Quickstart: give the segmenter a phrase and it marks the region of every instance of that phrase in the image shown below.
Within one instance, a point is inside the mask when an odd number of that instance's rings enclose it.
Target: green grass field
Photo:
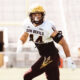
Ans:
[[[4,69],[6,68],[2,69],[1,67],[0,72],[0,80],[23,80],[23,77],[24,73],[29,69],[23,68],[10,68]],[[60,80],[80,80],[80,69],[79,68],[74,70],[70,69],[60,69]],[[45,74],[43,72],[43,74],[33,79],[34,80],[46,80]]]

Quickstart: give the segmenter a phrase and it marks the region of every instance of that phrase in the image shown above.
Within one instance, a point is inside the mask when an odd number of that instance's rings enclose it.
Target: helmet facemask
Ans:
[[[38,25],[42,24],[44,20],[44,15],[45,15],[42,11],[41,13],[39,12],[40,13],[37,12],[35,13],[30,13],[29,17],[30,17],[32,23],[38,24]],[[41,14],[41,19],[38,19],[38,17],[36,15],[34,19],[32,16],[34,14]]]

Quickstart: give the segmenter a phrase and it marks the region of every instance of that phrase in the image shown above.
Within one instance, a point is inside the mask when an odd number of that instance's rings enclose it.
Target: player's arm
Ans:
[[[70,51],[67,43],[63,36],[61,31],[59,31],[55,30],[52,34],[51,36],[55,42],[61,45],[62,46],[65,53],[66,57],[70,57]]]
[[[28,37],[28,33],[26,32],[24,32],[20,38],[20,39],[24,45],[24,43],[25,43]]]
[[[64,40],[64,36],[59,42],[59,43],[63,48],[66,55],[66,57],[70,57],[71,55],[70,56],[70,51],[67,43],[65,39]]]
[[[24,32],[21,36],[19,40],[18,39],[17,47],[17,51],[15,52],[20,53],[22,50],[22,46],[26,41],[28,37],[28,33],[26,32]]]
[[[62,32],[58,31],[55,30],[52,34],[51,36],[56,43],[60,44],[63,48],[64,51],[67,58],[66,61],[67,59],[68,67],[71,68],[76,68],[76,66],[73,62],[70,55],[70,51],[67,43],[62,34]]]

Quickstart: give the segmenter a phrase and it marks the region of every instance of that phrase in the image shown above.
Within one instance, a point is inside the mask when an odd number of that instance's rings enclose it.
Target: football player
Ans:
[[[29,37],[29,41],[33,41],[35,44],[38,50],[41,57],[40,58],[36,63],[32,65],[31,69],[24,75],[24,80],[31,80],[37,76],[43,73],[44,72],[45,72],[47,80],[59,80],[59,59],[60,61],[59,57],[58,50],[55,46],[54,41],[62,46],[64,51],[67,58],[68,65],[69,67],[73,67],[75,66],[72,60],[70,55],[70,51],[62,33],[62,31],[57,31],[54,25],[51,21],[44,20],[45,15],[45,11],[43,7],[39,5],[36,6],[30,9],[29,14],[29,16],[30,20],[25,21],[24,27],[25,25],[25,30],[21,37],[20,36],[20,40],[18,42],[17,53],[21,52],[22,48],[22,46],[26,41]]]

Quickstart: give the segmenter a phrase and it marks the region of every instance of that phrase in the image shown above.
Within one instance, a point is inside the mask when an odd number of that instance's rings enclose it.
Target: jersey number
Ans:
[[[41,42],[39,43],[44,42],[42,40],[42,36],[39,36],[36,40],[35,42]],[[30,41],[34,41],[34,37],[33,34],[30,34]]]

